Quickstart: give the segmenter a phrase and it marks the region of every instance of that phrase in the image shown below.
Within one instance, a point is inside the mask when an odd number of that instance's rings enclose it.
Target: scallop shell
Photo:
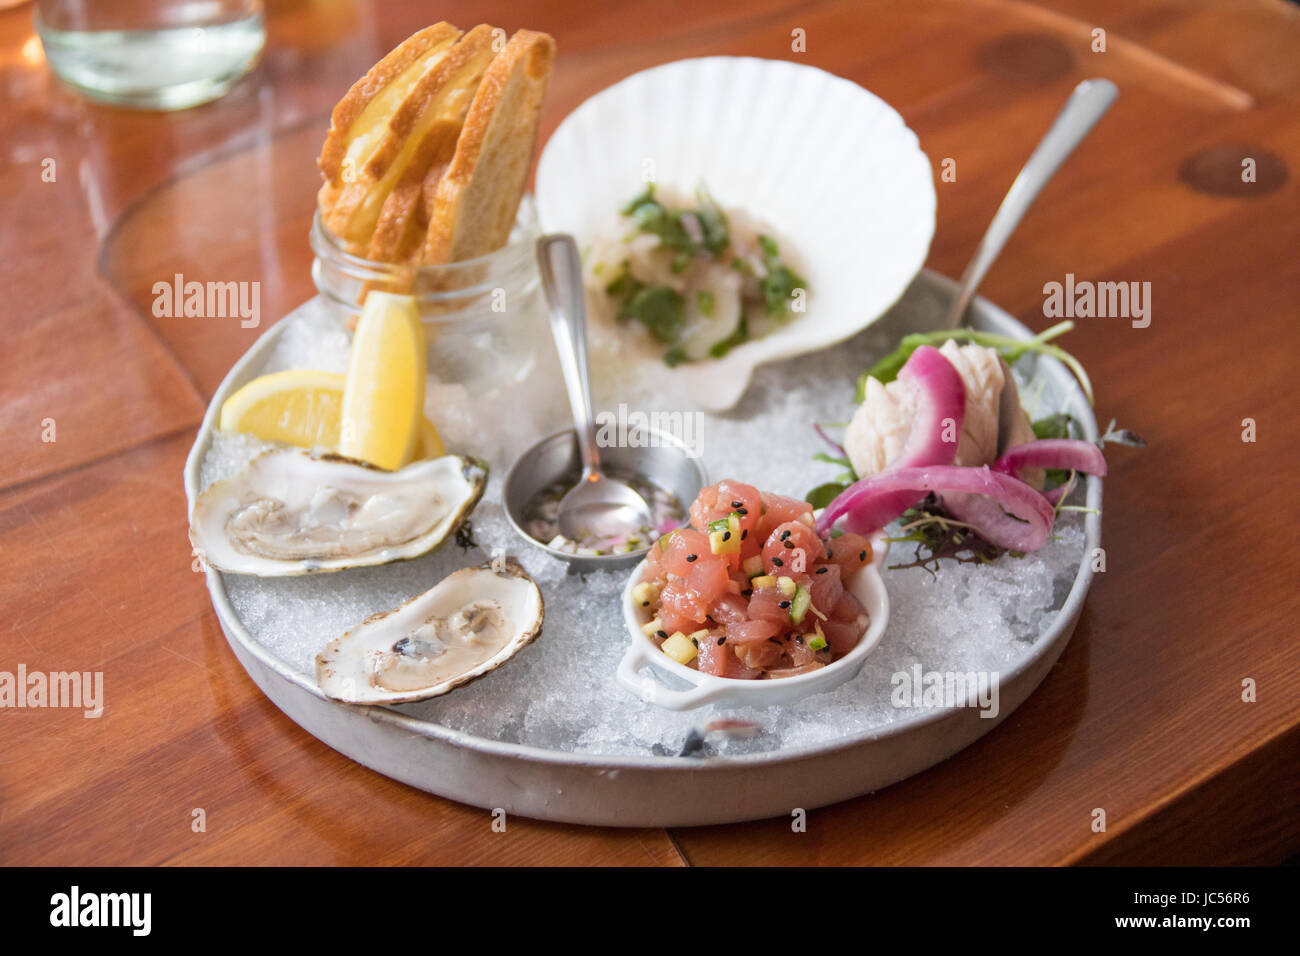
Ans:
[[[807,313],[765,337],[743,344],[720,359],[668,368],[657,358],[645,357],[670,390],[684,389],[701,409],[721,412],[739,401],[757,365],[821,349],[850,337],[878,318],[899,298],[923,265],[934,230],[936,200],[929,160],[895,109],[857,84],[809,66],[783,61],[730,57],[711,57],[677,61],[632,75],[588,99],[562,122],[542,151],[536,182],[537,207],[544,230],[573,233],[582,247],[610,227],[614,215],[649,180],[688,191],[704,183],[723,207],[741,208],[770,226],[809,283]]]

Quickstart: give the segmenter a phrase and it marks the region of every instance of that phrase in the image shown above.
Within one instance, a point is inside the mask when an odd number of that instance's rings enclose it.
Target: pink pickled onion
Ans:
[[[955,457],[965,409],[965,385],[960,375],[944,355],[931,346],[920,346],[897,375],[916,395],[918,408],[905,445],[899,454],[877,478],[901,468],[951,465]],[[849,530],[875,530],[884,526],[924,496],[904,487],[890,495],[880,495],[853,509]],[[953,441],[944,441],[945,429],[951,432]]]
[[[835,498],[818,519],[817,531],[825,536],[840,517],[847,516],[846,525],[850,531],[873,530],[882,527],[925,494],[985,496],[986,507],[978,506],[982,520],[978,525],[983,536],[992,543],[1011,550],[1034,551],[1045,545],[1054,520],[1054,509],[1042,494],[1018,479],[985,467],[943,466],[892,468],[856,482]],[[885,500],[897,500],[906,496],[910,503],[878,523],[870,526],[857,519],[864,514],[873,515],[872,520],[884,510],[878,504]]]
[[[1043,468],[1069,470],[1073,473],[1065,484],[1044,494],[1044,498],[1053,508],[1072,491],[1079,472],[1104,476],[1107,470],[1105,459],[1099,447],[1089,442],[1069,439],[1044,439],[1026,443],[1007,450],[992,467],[995,472],[1017,477],[1026,469]],[[1019,522],[1005,514],[996,501],[981,496],[957,493],[944,495],[943,503],[954,518],[976,527],[986,539],[1000,545],[999,538],[1008,531],[1013,538],[1019,529]]]
[[[1106,461],[1099,447],[1091,442],[1069,439],[1042,439],[1019,445],[1007,450],[991,467],[996,471],[1017,476],[1026,469],[1039,468],[1071,470],[1104,477],[1107,472]]]

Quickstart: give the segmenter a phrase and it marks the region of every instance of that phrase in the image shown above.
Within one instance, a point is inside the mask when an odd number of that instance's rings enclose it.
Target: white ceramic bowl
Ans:
[[[537,210],[544,231],[573,233],[582,248],[611,227],[618,210],[642,189],[647,178],[689,192],[704,183],[723,207],[739,207],[769,225],[792,253],[808,283],[807,312],[773,333],[735,348],[721,359],[667,368],[657,355],[645,357],[704,410],[723,411],[738,402],[756,365],[827,347],[851,336],[882,315],[911,283],[925,260],[935,225],[935,195],[930,164],[913,133],[890,105],[853,82],[812,67],[785,61],[730,57],[679,60],[632,75],[588,99],[562,122],[541,153],[536,183]]]
[[[857,645],[844,657],[820,669],[792,677],[773,680],[744,680],[716,677],[681,664],[664,654],[640,628],[651,619],[649,615],[632,596],[632,590],[641,578],[645,565],[644,560],[630,576],[622,597],[625,617],[631,640],[616,673],[618,682],[647,702],[672,710],[689,710],[718,702],[739,706],[766,706],[787,703],[810,694],[824,692],[854,677],[883,636],[889,618],[889,601],[881,573],[888,550],[886,535],[882,530],[871,537],[873,560],[845,582],[846,589],[862,604],[870,617],[869,627]],[[691,684],[688,690],[672,690],[655,679],[640,673],[646,664],[661,669]]]

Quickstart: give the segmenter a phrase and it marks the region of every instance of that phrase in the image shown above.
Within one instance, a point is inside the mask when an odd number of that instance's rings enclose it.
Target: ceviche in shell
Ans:
[[[796,268],[789,246],[783,251],[771,228],[738,208],[722,209],[702,185],[691,198],[680,191],[650,184],[624,206],[610,230],[595,239],[586,254],[585,281],[596,313],[623,326],[627,333],[654,344],[668,366],[722,358],[735,347],[763,337],[807,312],[808,283]]]

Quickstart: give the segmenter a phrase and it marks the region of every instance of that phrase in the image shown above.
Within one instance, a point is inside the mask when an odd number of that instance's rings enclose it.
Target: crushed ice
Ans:
[[[917,568],[884,572],[893,607],[888,631],[857,677],[829,692],[778,708],[708,708],[691,713],[672,713],[643,702],[616,684],[612,678],[627,641],[619,601],[626,571],[569,575],[567,565],[526,544],[510,529],[499,501],[502,475],[515,456],[538,438],[568,424],[555,357],[545,354],[527,381],[475,404],[459,386],[431,384],[426,411],[440,427],[449,450],[481,455],[493,468],[487,493],[472,516],[473,547],[450,541],[432,555],[383,567],[284,579],[225,576],[232,605],[254,639],[291,666],[310,675],[315,655],[327,642],[373,613],[393,608],[455,570],[505,552],[517,557],[538,582],[547,603],[544,634],[494,674],[437,699],[400,707],[408,713],[476,736],[556,750],[606,755],[699,752],[741,753],[805,747],[870,733],[916,712],[891,705],[891,676],[900,671],[1008,671],[1029,654],[1033,643],[1051,624],[1076,574],[1084,549],[1083,519],[1063,512],[1053,541],[1039,553],[989,566],[946,563],[937,577]],[[700,444],[711,481],[731,476],[777,492],[800,496],[813,486],[834,478],[838,469],[810,458],[824,447],[810,426],[812,422],[843,422],[851,415],[855,377],[908,330],[936,327],[941,304],[919,286],[890,315],[843,346],[760,370],[740,407],[726,415],[704,417]],[[316,299],[288,318],[266,371],[297,367],[345,371],[349,336]],[[592,360],[598,406],[611,407],[621,401],[645,411],[673,407],[651,377],[633,381],[597,347]],[[217,433],[202,466],[201,485],[232,474],[265,445],[249,437]],[[696,732],[721,716],[759,725],[758,734],[710,733],[702,746]],[[901,545],[886,563],[911,560],[911,546]]]

